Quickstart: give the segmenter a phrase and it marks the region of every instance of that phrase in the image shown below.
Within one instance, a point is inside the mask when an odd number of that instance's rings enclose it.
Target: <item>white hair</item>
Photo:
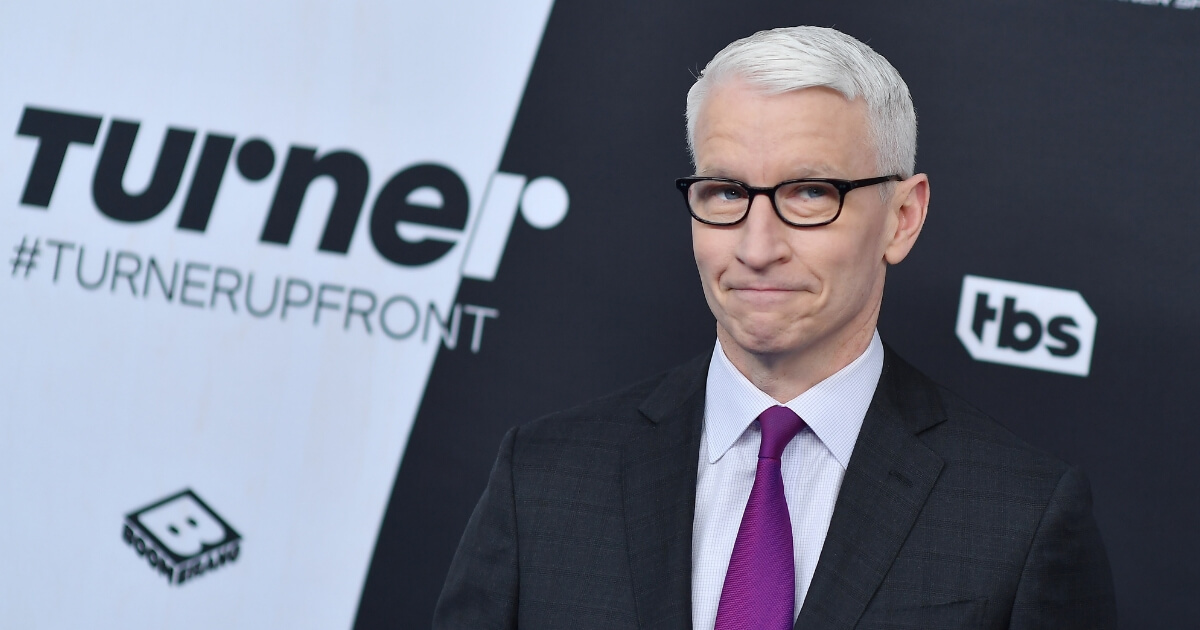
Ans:
[[[907,178],[914,173],[916,148],[916,117],[908,87],[893,66],[883,57],[855,38],[829,28],[800,26],[762,31],[729,44],[709,62],[687,94],[686,118],[688,148],[695,162],[695,124],[706,98],[716,86],[731,78],[738,78],[768,94],[777,94],[810,87],[825,87],[835,90],[851,101],[862,95],[867,107],[870,134],[877,152],[878,176],[897,174]]]

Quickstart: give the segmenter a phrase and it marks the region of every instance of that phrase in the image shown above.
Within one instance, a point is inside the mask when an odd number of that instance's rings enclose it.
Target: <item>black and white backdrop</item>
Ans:
[[[683,99],[699,68],[728,41],[774,25],[834,26],[868,43],[895,65],[910,85],[919,118],[918,169],[932,179],[930,218],[912,256],[890,270],[879,332],[902,356],[1036,445],[1085,469],[1092,483],[1096,513],[1112,562],[1123,628],[1198,627],[1200,461],[1193,394],[1198,378],[1200,297],[1200,4],[1191,0],[948,1],[600,2],[583,0],[503,9],[463,2],[435,10],[416,2],[208,7],[198,19],[151,5],[124,3],[100,17],[65,17],[73,7],[0,9],[1,121],[11,133],[0,154],[0,341],[0,496],[8,516],[0,532],[19,544],[0,580],[0,619],[24,627],[62,627],[82,602],[90,626],[141,627],[159,623],[378,628],[426,628],[449,562],[507,427],[595,397],[711,350],[714,331],[690,253],[689,217],[671,181],[691,172],[684,141]],[[168,128],[197,130],[179,191],[159,213],[141,222],[116,221],[92,199],[98,161],[119,120],[142,122],[125,183],[128,192],[147,186]],[[352,178],[315,175],[290,244],[261,236],[281,176],[297,147],[359,155],[370,177],[347,252],[318,245]],[[187,487],[229,527],[204,539],[203,553],[170,556],[173,570],[238,544],[236,555],[180,584],[145,566],[156,529],[129,516]],[[19,131],[31,108],[100,119],[97,138],[71,143],[48,206],[22,202],[36,152],[50,140]],[[177,227],[206,137],[235,138],[207,233]],[[425,239],[449,244],[431,264],[406,266],[385,257],[378,226],[391,220],[403,247]],[[396,173],[429,162],[451,171],[418,184],[393,215],[379,193]],[[146,268],[152,256],[163,269],[193,263],[192,301],[157,291]],[[277,277],[293,311],[261,318],[244,312],[248,296],[260,309]],[[455,180],[468,190],[469,217],[458,221],[412,210],[455,204]],[[274,150],[273,168],[260,184],[252,167],[258,138]],[[970,327],[980,290],[996,313],[973,342]],[[998,331],[1005,327],[1033,348],[997,348]],[[233,272],[258,284],[232,290]],[[35,239],[43,251],[32,269],[27,265]]]

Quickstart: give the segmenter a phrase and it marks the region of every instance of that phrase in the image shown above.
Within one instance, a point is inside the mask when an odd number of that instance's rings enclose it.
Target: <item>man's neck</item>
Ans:
[[[780,403],[786,403],[847,366],[866,351],[874,335],[876,322],[872,319],[869,324],[857,330],[851,335],[824,345],[816,345],[799,349],[786,353],[757,354],[749,352],[737,345],[724,330],[718,327],[718,339],[727,358],[753,385]]]

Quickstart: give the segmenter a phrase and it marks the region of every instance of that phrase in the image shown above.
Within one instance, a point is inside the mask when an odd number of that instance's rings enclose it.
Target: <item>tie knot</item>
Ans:
[[[767,409],[758,416],[762,435],[759,453],[760,458],[780,459],[785,447],[804,426],[804,422],[797,414],[787,407],[777,405]]]

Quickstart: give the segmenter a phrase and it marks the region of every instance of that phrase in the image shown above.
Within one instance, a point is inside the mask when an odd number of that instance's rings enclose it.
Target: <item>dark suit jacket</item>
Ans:
[[[1108,561],[1091,512],[1090,490],[1081,472],[1035,450],[888,351],[883,371],[847,470],[813,580],[795,626],[796,630],[990,628],[1102,629],[1115,627],[1115,604]],[[696,480],[708,360],[707,356],[617,394],[510,430],[505,437],[487,487],[465,531],[436,610],[435,629],[691,629],[691,554]]]

